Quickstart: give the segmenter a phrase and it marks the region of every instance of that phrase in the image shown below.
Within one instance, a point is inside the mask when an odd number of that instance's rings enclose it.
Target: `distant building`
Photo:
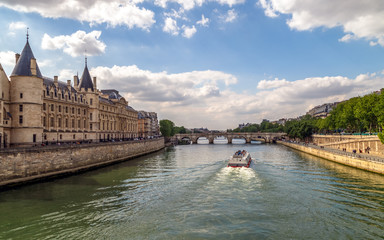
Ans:
[[[247,123],[245,124],[243,123],[238,125],[240,126],[237,128],[241,129],[245,127],[247,127],[251,125],[251,123]]]
[[[153,112],[138,111],[138,133],[139,137],[148,138],[154,137],[160,135],[159,126],[157,117],[157,113]]]
[[[287,119],[284,118],[277,120],[270,123],[277,124],[284,126],[287,121]]]
[[[211,131],[206,128],[194,128],[190,130],[195,133],[208,133]]]
[[[317,106],[308,111],[307,114],[312,116],[313,117],[322,118],[326,118],[332,110],[333,109],[336,107],[339,102],[335,102],[333,103],[328,103]]]

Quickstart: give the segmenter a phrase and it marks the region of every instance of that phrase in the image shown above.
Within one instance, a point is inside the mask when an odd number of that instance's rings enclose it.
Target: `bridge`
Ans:
[[[220,137],[225,137],[228,141],[229,145],[231,143],[233,139],[245,139],[246,143],[251,143],[251,141],[261,141],[266,143],[270,143],[274,140],[280,139],[281,137],[286,135],[286,133],[272,133],[250,132],[242,132],[238,133],[232,132],[210,132],[208,133],[194,133],[180,134],[176,134],[173,138],[178,140],[179,141],[187,140],[192,142],[193,144],[197,144],[197,140],[200,138],[204,137],[208,139],[210,144],[214,143],[214,139]]]

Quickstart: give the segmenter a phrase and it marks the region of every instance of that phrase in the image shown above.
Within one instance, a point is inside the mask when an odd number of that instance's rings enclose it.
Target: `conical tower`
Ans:
[[[97,131],[100,129],[99,126],[99,108],[98,110],[99,102],[99,95],[97,89],[96,81],[96,77],[93,77],[93,81],[88,69],[87,63],[87,59],[85,56],[85,65],[82,76],[79,83],[77,87],[75,87],[80,93],[84,94],[88,103],[89,109],[88,108],[89,120],[89,124],[90,134],[91,138],[98,140],[96,141],[100,140],[100,136],[97,135]],[[76,76],[75,79],[77,78]]]
[[[32,145],[37,144],[42,141],[43,128],[41,119],[43,98],[42,100],[43,82],[43,78],[29,43],[28,33],[27,35],[27,41],[21,54],[16,54],[16,64],[10,77],[11,78],[10,85],[10,99],[12,103],[10,110],[10,114],[12,115],[11,144],[16,145]]]

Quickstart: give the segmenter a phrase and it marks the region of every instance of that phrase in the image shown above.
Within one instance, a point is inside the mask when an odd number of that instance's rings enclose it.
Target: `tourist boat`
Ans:
[[[227,167],[242,167],[249,168],[252,162],[251,155],[246,150],[240,151],[235,152],[233,156],[232,155],[229,161]]]

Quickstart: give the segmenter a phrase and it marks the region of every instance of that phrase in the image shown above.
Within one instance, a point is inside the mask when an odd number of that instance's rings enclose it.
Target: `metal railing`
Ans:
[[[286,141],[286,142],[312,148],[321,150],[333,153],[334,154],[345,156],[354,157],[352,158],[357,158],[369,161],[384,163],[384,158],[364,153],[360,153],[348,152],[336,149],[326,147],[322,146],[318,146],[311,143],[295,142]]]

